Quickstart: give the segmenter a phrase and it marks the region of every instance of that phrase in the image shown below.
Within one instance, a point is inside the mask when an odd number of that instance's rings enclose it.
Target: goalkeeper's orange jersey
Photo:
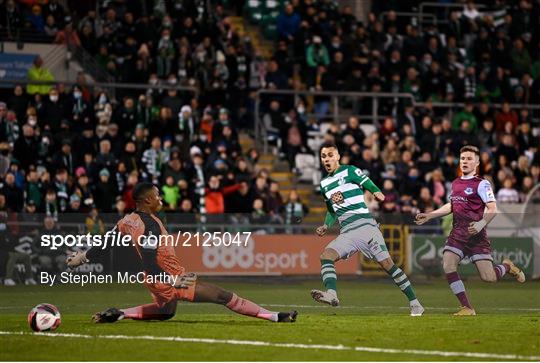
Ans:
[[[180,264],[180,260],[175,253],[174,247],[165,237],[168,233],[161,220],[154,215],[142,212],[135,212],[126,216],[119,221],[118,228],[121,233],[130,235],[138,254],[143,264],[143,269],[148,273],[152,274],[161,272],[165,272],[171,275],[177,275],[183,273],[184,269]]]
[[[174,245],[164,238],[168,233],[162,222],[156,216],[146,213],[137,211],[126,216],[118,222],[118,228],[121,233],[130,235],[134,246],[141,260],[146,276],[151,275],[155,276],[164,273],[174,276],[185,274],[185,269],[181,266],[179,258],[175,255]],[[161,306],[175,300],[182,300],[193,301],[195,290],[195,284],[186,289],[177,289],[169,283],[147,281],[145,284],[151,293],[155,302]]]

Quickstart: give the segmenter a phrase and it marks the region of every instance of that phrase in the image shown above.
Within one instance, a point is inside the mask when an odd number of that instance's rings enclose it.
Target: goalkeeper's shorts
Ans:
[[[170,284],[160,283],[146,283],[146,286],[150,292],[155,303],[162,306],[173,301],[179,300],[192,302],[194,300],[195,292],[196,282],[187,288],[176,288]]]

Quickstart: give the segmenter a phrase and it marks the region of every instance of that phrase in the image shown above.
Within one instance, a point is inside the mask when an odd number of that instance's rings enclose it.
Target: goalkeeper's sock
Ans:
[[[321,259],[321,274],[323,283],[327,291],[336,294],[337,292],[337,276],[333,260],[325,259]]]
[[[410,302],[418,302],[413,288],[406,274],[400,268],[394,265],[387,272],[392,278],[396,284],[402,291],[406,296]]]
[[[235,312],[244,315],[258,318],[268,320],[274,322],[278,322],[278,313],[276,312],[270,311],[263,308],[253,302],[238,296],[233,293],[230,301],[226,305],[226,307]]]
[[[502,264],[494,266],[494,270],[498,281],[502,279],[506,273],[510,271],[510,265],[505,263]]]
[[[452,291],[456,296],[460,302],[461,306],[467,307],[473,309],[468,299],[467,295],[465,291],[465,287],[457,271],[455,272],[447,273],[446,276],[448,282]]]
[[[154,303],[119,310],[124,313],[124,319],[143,320],[166,320],[171,318],[175,315],[176,309],[176,301],[160,307]]]

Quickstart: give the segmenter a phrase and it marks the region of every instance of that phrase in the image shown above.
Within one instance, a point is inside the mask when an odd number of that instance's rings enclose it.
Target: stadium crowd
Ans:
[[[255,93],[258,88],[299,90],[397,92],[411,93],[421,106],[395,99],[380,103],[378,113],[386,116],[372,134],[365,134],[360,124],[377,121],[352,116],[341,126],[330,115],[330,100],[325,95],[298,99],[271,94],[264,97],[261,111],[267,127],[276,131],[283,153],[294,168],[296,154],[317,153],[308,146],[308,135],[331,123],[322,138],[339,143],[343,163],[355,165],[365,170],[386,195],[384,203],[369,206],[383,213],[429,212],[445,202],[451,181],[458,175],[457,150],[467,143],[481,146],[481,175],[491,180],[499,202],[521,202],[540,179],[540,155],[538,151],[538,115],[526,105],[540,103],[540,4],[530,1],[497,1],[497,7],[509,10],[499,23],[492,14],[477,11],[473,2],[467,2],[463,11],[452,11],[447,25],[418,27],[395,16],[399,1],[376,5],[366,24],[357,20],[351,9],[332,0],[292,0],[277,19],[278,37],[273,57],[266,62],[247,36],[242,36],[232,25],[222,5],[214,4],[209,12],[202,1],[139,2],[133,7],[121,1],[72,2],[69,12],[54,0],[47,3],[6,1],[0,12],[0,28],[27,28],[49,35],[53,42],[84,48],[119,82],[149,84],[148,91],[92,89],[81,74],[77,86],[18,85],[3,93],[0,105],[0,229],[7,231],[7,218],[32,221],[36,212],[48,215],[40,229],[51,229],[64,212],[87,214],[86,225],[90,233],[103,233],[105,224],[135,209],[131,192],[137,181],[150,181],[160,186],[166,211],[184,223],[196,222],[195,213],[220,223],[222,213],[243,214],[250,223],[293,223],[308,212],[294,190],[285,202],[268,171],[257,168],[259,154],[254,148],[244,154],[237,135],[253,130]],[[54,80],[38,56],[28,74],[30,80]],[[370,114],[371,101],[342,100],[352,114]],[[27,263],[21,239],[12,242],[15,254],[7,268],[20,261]],[[433,107],[432,102],[466,102],[462,109]],[[164,85],[196,87],[198,93],[166,89]],[[41,261],[48,267],[60,262],[55,255]],[[509,104],[523,104],[517,110]]]
[[[367,170],[376,183],[382,186],[388,197],[381,207],[382,211],[390,212],[433,209],[445,202],[450,182],[456,177],[457,153],[464,144],[478,145],[482,151],[480,175],[490,179],[496,191],[499,202],[523,202],[527,194],[539,180],[540,169],[539,138],[540,133],[539,112],[529,106],[540,104],[540,4],[535,1],[507,1],[485,2],[479,11],[474,1],[462,2],[463,7],[452,8],[445,23],[426,22],[420,32],[418,21],[398,14],[408,11],[419,4],[409,1],[375,2],[366,22],[357,21],[350,6],[339,7],[337,2],[329,0],[313,1],[290,1],[277,19],[278,40],[271,65],[275,81],[267,86],[276,88],[301,87],[315,91],[384,92],[413,94],[414,101],[394,98],[380,99],[378,113],[385,116],[374,134],[365,135],[359,126],[361,122],[371,123],[376,120],[351,118],[346,125],[332,125],[325,138],[339,143],[346,161]],[[304,139],[296,144],[307,148],[305,137],[308,131],[319,129],[320,123],[334,121],[329,113],[330,97],[316,96],[310,100],[301,100],[295,105],[283,103],[270,108],[270,123],[280,130],[281,139],[291,140],[291,134],[282,129],[288,117],[302,126]],[[371,98],[360,102],[344,102],[354,114],[371,115]],[[464,103],[464,107],[434,107],[439,102]],[[306,116],[307,103],[311,105],[313,117]],[[286,147],[282,150],[296,153],[298,149]]]

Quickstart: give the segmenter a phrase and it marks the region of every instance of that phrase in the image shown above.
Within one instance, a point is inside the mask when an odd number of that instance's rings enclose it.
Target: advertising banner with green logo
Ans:
[[[442,273],[442,257],[444,245],[446,237],[442,236],[412,235],[411,242],[411,273],[416,274],[438,275]],[[532,238],[528,237],[495,237],[490,239],[492,247],[492,255],[495,263],[499,263],[505,258],[509,258],[524,271],[528,277],[532,276],[534,271],[534,242]],[[459,271],[462,276],[478,275],[475,265],[467,258],[461,261]]]

